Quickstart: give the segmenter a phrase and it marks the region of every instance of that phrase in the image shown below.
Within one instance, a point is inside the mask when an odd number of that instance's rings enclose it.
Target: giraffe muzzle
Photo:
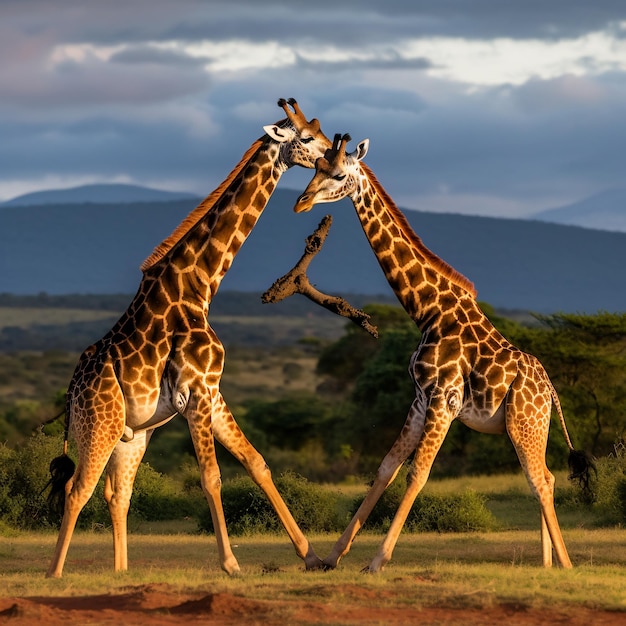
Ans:
[[[312,194],[306,193],[302,193],[298,198],[296,203],[294,207],[294,212],[298,213],[310,211],[313,206],[312,198],[313,199]]]

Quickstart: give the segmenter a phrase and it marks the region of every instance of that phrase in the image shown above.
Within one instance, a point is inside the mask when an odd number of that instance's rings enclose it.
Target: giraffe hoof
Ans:
[[[237,561],[233,557],[233,559],[223,563],[221,569],[230,577],[236,577],[240,575],[240,568]]]
[[[376,564],[372,562],[361,570],[361,573],[368,574],[376,574],[384,570],[384,565],[376,565]]]
[[[336,569],[337,565],[337,562],[326,559],[322,562],[322,567],[324,571],[328,571]]]
[[[321,559],[314,555],[312,556],[308,556],[305,560],[305,567],[306,571],[313,571],[317,570],[324,569],[324,565]]]
[[[242,576],[241,570],[239,569],[237,569],[227,573],[230,579],[231,578],[238,578]]]

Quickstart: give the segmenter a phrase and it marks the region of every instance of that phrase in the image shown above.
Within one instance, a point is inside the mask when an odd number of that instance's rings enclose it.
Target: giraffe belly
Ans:
[[[136,399],[131,399],[127,400],[126,426],[134,432],[157,428],[169,421],[179,412],[173,405],[170,394],[161,392],[156,401],[147,401],[141,402]]]
[[[495,411],[485,407],[478,407],[472,404],[463,408],[457,417],[461,422],[470,428],[479,432],[489,434],[504,434],[506,431],[506,425],[504,403],[503,401]]]

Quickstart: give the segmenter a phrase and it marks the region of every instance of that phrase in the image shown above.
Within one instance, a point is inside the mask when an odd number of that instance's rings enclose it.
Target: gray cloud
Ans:
[[[408,0],[345,0],[339,4],[334,0],[318,0],[314,3],[304,0],[266,0],[261,4],[253,0],[212,0],[209,4],[193,0],[178,0],[174,5],[168,0],[115,0],[77,4],[67,0],[56,1],[53,6],[48,0],[4,0],[0,8],[6,25],[24,34],[37,36],[52,33],[63,42],[93,41],[101,44],[166,40],[174,38],[190,41],[209,38],[220,40],[242,35],[254,40],[267,38],[294,41],[310,38],[319,41],[379,41],[391,36],[451,35],[472,38],[494,37],[553,38],[577,36],[626,19],[626,8],[622,0],[552,0],[548,2],[525,1],[477,0],[468,5],[467,0],[426,0],[419,2]]]
[[[622,184],[625,137],[626,75],[619,69],[581,76],[563,75],[545,81],[534,77],[520,85],[470,86],[432,75],[437,61],[424,55],[411,59],[399,53],[398,42],[423,37],[448,36],[480,41],[485,38],[539,39],[549,41],[577,37],[626,20],[626,5],[622,2],[577,0],[552,2],[437,0],[416,3],[411,0],[320,2],[245,1],[213,2],[146,0],[93,3],[6,0],[0,4],[0,190],[13,181],[69,180],[79,176],[105,180],[122,177],[141,184],[167,183],[205,194],[219,183],[266,124],[281,118],[276,98],[296,96],[308,116],[318,116],[327,134],[350,132],[355,140],[368,136],[372,141],[368,160],[392,195],[419,203],[419,196],[441,193],[492,196],[512,201],[541,202],[543,198],[572,198]],[[187,43],[249,42],[279,45],[283,63],[228,72],[206,71],[214,59],[190,55],[181,48],[165,48],[154,45],[174,40]],[[63,57],[63,62],[50,62],[63,46],[83,47],[84,58]],[[98,56],[89,45],[111,47],[109,57]],[[284,185],[296,186],[305,178],[290,174]],[[309,51],[327,52],[331,47],[341,54],[315,57]]]

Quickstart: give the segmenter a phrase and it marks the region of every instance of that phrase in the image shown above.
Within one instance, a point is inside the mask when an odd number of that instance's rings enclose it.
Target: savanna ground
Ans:
[[[626,624],[626,529],[566,528],[564,535],[575,569],[567,571],[556,567],[549,570],[542,568],[539,529],[465,534],[402,534],[393,558],[381,574],[371,575],[360,573],[375,552],[383,536],[366,532],[358,536],[351,551],[334,571],[305,572],[285,534],[232,537],[233,548],[242,569],[241,576],[230,578],[220,571],[214,537],[194,534],[194,522],[136,524],[129,538],[129,571],[115,574],[112,570],[112,545],[109,529],[75,533],[63,579],[44,579],[56,538],[54,533],[17,533],[0,539],[1,576],[0,624],[22,625],[111,624],[162,626],[173,624],[281,624],[493,624],[501,621],[511,626],[537,624]],[[336,537],[320,533],[309,537],[319,555],[327,555]]]

